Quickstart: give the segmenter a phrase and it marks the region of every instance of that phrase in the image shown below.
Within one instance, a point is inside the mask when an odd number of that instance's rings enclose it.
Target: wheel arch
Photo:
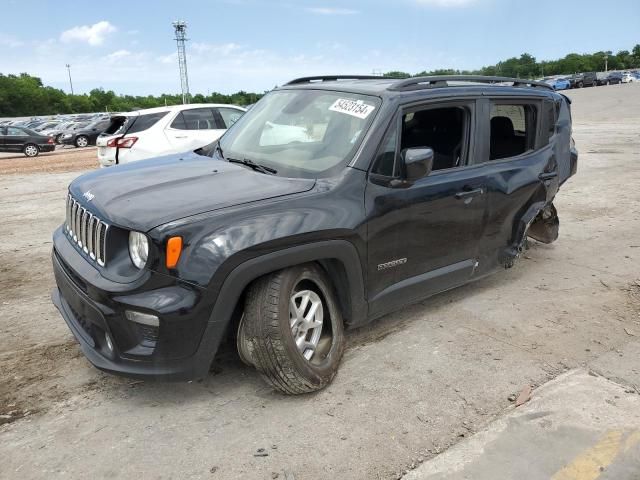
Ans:
[[[351,242],[344,240],[328,240],[294,246],[249,259],[235,267],[224,280],[219,290],[208,323],[223,323],[226,329],[232,324],[233,313],[238,311],[238,302],[242,300],[247,289],[253,281],[267,274],[289,267],[311,262],[319,264],[329,277],[335,292],[346,326],[359,325],[366,321],[368,311],[365,293],[363,270],[356,247]]]

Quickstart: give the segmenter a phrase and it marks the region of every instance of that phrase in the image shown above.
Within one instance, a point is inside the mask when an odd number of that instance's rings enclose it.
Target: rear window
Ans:
[[[141,115],[137,117],[133,117],[134,119],[133,124],[128,128],[126,132],[127,134],[140,132],[146,130],[150,128],[154,125],[161,119],[168,114],[168,111],[156,113]]]

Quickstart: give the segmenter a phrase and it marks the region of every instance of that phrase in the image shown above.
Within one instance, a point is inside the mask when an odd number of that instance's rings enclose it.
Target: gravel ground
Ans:
[[[54,152],[46,153],[42,153],[34,158],[29,158],[21,154],[7,153],[0,153],[0,175],[13,174],[29,174],[45,172],[48,173],[59,172],[84,171],[98,167],[97,153],[95,147],[80,148],[70,147],[62,147],[58,146]]]
[[[224,351],[211,375],[201,382],[174,384],[140,382],[104,375],[85,362],[66,325],[48,299],[53,282],[50,264],[51,232],[63,221],[65,187],[79,172],[49,173],[47,169],[6,170],[0,158],[0,215],[6,223],[0,249],[0,418],[0,478],[114,477],[187,478],[388,479],[435,455],[503,415],[510,404],[508,397],[526,384],[541,385],[570,368],[586,367],[605,354],[639,369],[637,356],[626,353],[625,346],[640,334],[640,195],[640,152],[640,84],[572,90],[574,134],[580,153],[579,172],[562,189],[556,201],[561,221],[560,239],[552,245],[533,244],[514,268],[399,311],[348,335],[348,347],[336,381],[322,392],[301,397],[284,397],[268,389],[253,370],[243,366],[232,350]],[[268,456],[253,456],[262,447]]]

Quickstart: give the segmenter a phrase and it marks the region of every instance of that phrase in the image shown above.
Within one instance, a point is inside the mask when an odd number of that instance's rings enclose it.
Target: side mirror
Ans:
[[[427,176],[431,173],[433,167],[434,153],[433,149],[426,147],[417,147],[402,150],[401,155],[405,168],[405,180],[412,182]]]

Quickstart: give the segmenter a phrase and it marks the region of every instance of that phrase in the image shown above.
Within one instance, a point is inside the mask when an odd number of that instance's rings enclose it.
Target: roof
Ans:
[[[402,79],[374,76],[338,75],[331,76],[305,77],[293,80],[279,88],[282,89],[316,89],[344,91],[351,93],[374,95],[382,97],[396,95],[408,92],[437,92],[441,94],[455,90],[459,94],[462,90],[466,93],[475,93],[479,91],[489,91],[497,93],[513,93],[515,88],[520,93],[554,94],[552,87],[545,83],[533,80],[504,77],[471,76],[467,75],[414,77]]]
[[[113,115],[126,116],[135,116],[139,115],[175,111],[181,111],[193,108],[216,107],[234,108],[239,110],[246,111],[245,107],[240,107],[236,105],[226,104],[214,104],[194,103],[192,104],[171,105],[137,110],[129,112],[123,112]]]

